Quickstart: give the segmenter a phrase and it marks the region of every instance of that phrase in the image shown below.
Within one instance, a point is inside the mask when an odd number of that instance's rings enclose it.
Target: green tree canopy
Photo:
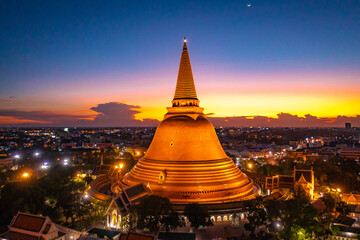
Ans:
[[[213,226],[213,223],[210,218],[210,215],[207,208],[203,205],[202,205],[195,203],[191,203],[186,205],[185,209],[184,214],[188,219],[191,224],[191,227],[197,229],[201,226]]]

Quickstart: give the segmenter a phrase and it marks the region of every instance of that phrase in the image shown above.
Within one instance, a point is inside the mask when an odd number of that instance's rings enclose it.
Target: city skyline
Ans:
[[[76,126],[95,127],[156,126],[170,105],[174,93],[181,45],[184,35],[188,38],[191,61],[200,104],[214,126],[239,126],[342,127],[346,121],[360,127],[359,105],[360,75],[359,33],[355,31],[359,17],[356,13],[360,6],[355,0],[345,4],[340,1],[323,1],[311,2],[252,1],[249,8],[246,0],[222,5],[217,1],[188,4],[158,2],[154,4],[109,3],[99,6],[92,2],[85,6],[75,3],[41,4],[25,3],[20,6],[8,2],[1,7],[1,43],[4,47],[0,52],[1,59],[6,59],[0,65],[2,87],[0,91],[0,126]],[[14,15],[19,10],[23,16]],[[30,28],[33,34],[27,34]]]

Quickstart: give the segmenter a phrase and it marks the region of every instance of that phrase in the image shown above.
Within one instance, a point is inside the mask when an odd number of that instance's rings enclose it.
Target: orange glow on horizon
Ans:
[[[276,117],[281,112],[302,116],[309,114],[319,117],[335,117],[339,115],[354,116],[360,114],[360,83],[356,81],[360,74],[356,73],[349,74],[345,73],[271,73],[267,74],[235,73],[229,74],[220,72],[209,73],[193,68],[197,94],[200,101],[200,106],[204,108],[204,113],[212,113],[211,117],[258,116]],[[17,109],[23,111],[44,111],[67,115],[74,115],[85,120],[93,120],[98,113],[90,109],[102,103],[118,102],[141,107],[133,109],[140,112],[133,117],[138,120],[149,119],[162,120],[166,111],[166,107],[170,107],[175,90],[177,69],[173,72],[164,74],[158,71],[131,76],[127,84],[118,82],[115,76],[107,77],[111,84],[96,85],[98,81],[94,78],[90,81],[94,84],[84,86],[76,83],[71,89],[62,89],[64,86],[53,86],[54,90],[20,97],[8,102],[1,109],[10,110]],[[0,116],[0,124],[37,123],[50,123],[45,120],[41,121],[4,116]]]

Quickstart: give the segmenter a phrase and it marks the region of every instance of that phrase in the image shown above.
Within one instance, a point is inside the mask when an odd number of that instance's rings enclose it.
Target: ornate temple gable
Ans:
[[[308,183],[305,179],[302,173],[301,176],[297,182],[297,183],[302,184],[307,184]]]
[[[360,205],[360,195],[358,194],[354,194],[350,193],[350,194],[343,193],[342,196],[342,201],[347,202],[349,204]]]
[[[294,167],[294,175],[296,183],[300,179],[302,175],[306,181],[306,182],[313,183],[314,183],[314,176],[312,168],[311,170],[295,169]]]

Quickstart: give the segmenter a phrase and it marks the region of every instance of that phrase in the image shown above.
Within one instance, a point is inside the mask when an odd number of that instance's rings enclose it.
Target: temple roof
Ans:
[[[156,239],[155,236],[141,233],[132,232],[128,232],[126,240],[154,240]]]
[[[301,177],[302,175],[305,178],[306,182],[313,183],[313,171],[311,170],[296,169],[294,170],[295,178],[296,183]]]
[[[40,232],[41,228],[42,229],[44,222],[45,224],[46,217],[39,216],[35,215],[20,213],[18,213],[14,222],[11,226],[12,227],[26,230],[34,232]]]
[[[23,233],[21,233],[10,231],[8,232],[7,232],[2,235],[0,235],[1,238],[15,240],[38,240],[41,238],[39,237],[30,235]]]
[[[312,206],[319,212],[321,212],[325,210],[326,208],[326,206],[321,199],[318,199],[312,203]]]
[[[179,99],[197,99],[197,97],[191,66],[190,60],[186,43],[186,39],[184,39],[184,44],[181,57],[178,75],[176,88],[174,98],[174,100]]]
[[[306,179],[304,177],[302,173],[301,176],[297,182],[300,183],[307,183]]]

